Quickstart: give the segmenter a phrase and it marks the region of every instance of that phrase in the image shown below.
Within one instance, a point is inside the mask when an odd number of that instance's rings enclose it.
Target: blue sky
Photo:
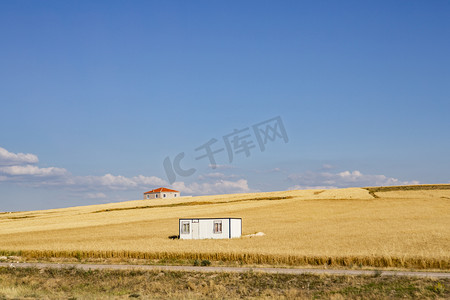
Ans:
[[[186,195],[278,190],[420,183],[449,183],[450,73],[450,3],[446,1],[1,1],[0,6],[0,129],[0,211],[41,209],[140,199],[144,191],[161,186],[176,188]],[[231,163],[225,149],[216,155],[217,168],[211,168],[207,158],[196,160],[202,153],[194,150],[212,139],[218,140],[211,148],[225,148],[224,136],[245,128],[254,147],[245,152],[235,152]],[[251,126],[280,116],[289,142],[278,137],[266,143],[264,152],[259,147]],[[162,164],[166,156],[172,161],[182,151],[186,154],[181,163],[183,169],[196,169],[192,176],[178,176],[171,185]]]

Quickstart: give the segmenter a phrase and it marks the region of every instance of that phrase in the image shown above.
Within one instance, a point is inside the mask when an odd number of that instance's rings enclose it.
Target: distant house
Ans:
[[[174,190],[161,187],[144,193],[144,200],[147,199],[157,199],[161,198],[162,199],[169,198],[173,198],[180,197],[180,192],[175,190]]]
[[[242,218],[193,218],[191,219],[179,219],[179,239],[228,239],[241,237],[242,233]]]

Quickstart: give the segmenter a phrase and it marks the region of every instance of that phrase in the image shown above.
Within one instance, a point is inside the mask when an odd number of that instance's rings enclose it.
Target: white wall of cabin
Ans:
[[[226,239],[230,238],[230,223],[231,225],[231,238],[241,237],[242,232],[241,225],[242,224],[241,219],[218,218],[216,219],[210,218],[212,219],[183,219],[179,220],[179,225],[180,239]],[[222,221],[222,233],[214,233],[214,221]],[[183,222],[189,222],[190,231],[187,235],[182,233],[182,226]],[[197,221],[199,223],[193,223]]]
[[[231,219],[231,238],[235,238],[243,236],[242,235],[242,219]]]

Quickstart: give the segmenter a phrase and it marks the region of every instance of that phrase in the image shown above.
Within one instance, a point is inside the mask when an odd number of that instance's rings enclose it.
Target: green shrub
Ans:
[[[445,289],[444,285],[441,282],[437,282],[437,283],[429,287],[429,291],[430,290],[434,292],[439,295],[440,295],[444,294],[445,290]]]
[[[208,260],[202,260],[201,265],[202,266],[207,266],[211,265],[211,262]]]

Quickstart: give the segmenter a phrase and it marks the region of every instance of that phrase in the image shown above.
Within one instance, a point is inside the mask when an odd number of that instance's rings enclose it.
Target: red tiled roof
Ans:
[[[174,192],[178,193],[179,191],[174,190],[162,187],[152,190],[149,191],[144,193],[145,194],[152,193],[167,192]]]

